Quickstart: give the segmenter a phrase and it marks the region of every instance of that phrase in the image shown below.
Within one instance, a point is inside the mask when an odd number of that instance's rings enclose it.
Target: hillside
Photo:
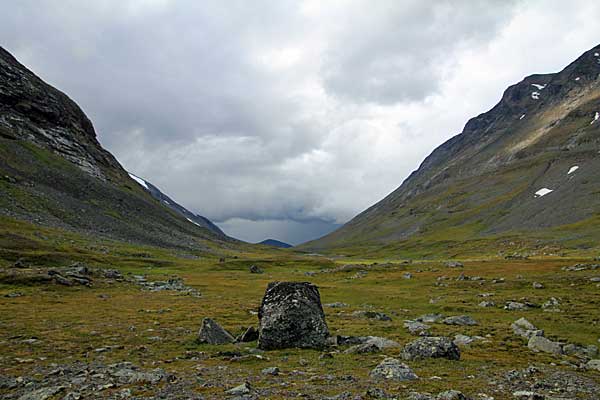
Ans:
[[[489,111],[468,121],[462,132],[434,150],[399,188],[331,234],[301,246],[305,249],[346,253],[378,252],[431,255],[442,253],[447,256],[497,250],[502,254],[521,251],[552,253],[567,249],[586,249],[598,246],[600,202],[600,158],[597,154],[600,150],[600,45],[585,53],[559,73],[531,75],[505,91],[499,103]]]
[[[273,247],[284,248],[289,248],[293,247],[293,246],[287,243],[283,242],[273,239],[268,239],[264,240],[257,244],[260,244]]]
[[[209,221],[186,210],[150,184],[145,188],[134,181],[111,154],[102,148],[97,139],[93,125],[79,107],[63,93],[45,83],[20,63],[4,49],[0,48],[0,214],[7,218],[135,243],[191,249],[205,249],[211,245],[228,246],[234,242]]]

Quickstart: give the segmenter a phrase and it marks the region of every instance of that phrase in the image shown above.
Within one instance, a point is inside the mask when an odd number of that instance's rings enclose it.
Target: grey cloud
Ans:
[[[455,49],[487,41],[496,34],[501,27],[509,21],[514,9],[514,1],[493,2],[471,0],[426,2],[417,0],[401,1],[358,2],[355,8],[344,9],[337,17],[351,21],[328,50],[329,54],[323,69],[325,87],[331,93],[351,101],[387,104],[406,101],[419,101],[439,91],[440,81],[448,64],[453,62]]]
[[[547,32],[522,42],[523,32],[541,31],[546,17],[560,15],[559,32],[573,35],[594,25],[581,23],[583,16],[595,15],[591,5],[583,1],[554,10],[560,1],[548,7],[540,2],[484,1],[362,1],[325,2],[317,0],[277,1],[108,0],[88,2],[76,0],[24,0],[4,3],[0,21],[1,44],[46,80],[74,98],[92,119],[101,141],[127,169],[152,182],[183,205],[220,223],[228,232],[254,242],[270,236],[295,243],[311,239],[344,222],[394,189],[436,145],[459,131],[468,118],[483,110],[481,104],[492,104],[507,85],[532,72],[530,64],[514,63],[536,46],[556,47],[554,43],[545,43]],[[494,43],[499,43],[489,55],[508,55],[510,60],[483,59]],[[535,66],[540,73],[553,57],[548,57]],[[508,25],[512,29],[509,43],[502,34]],[[472,64],[461,64],[458,57],[473,57]],[[577,45],[581,50],[591,47],[587,38]],[[586,31],[589,38],[596,38],[600,32]],[[492,79],[501,70],[503,82]],[[456,102],[469,94],[469,102]],[[575,46],[564,42],[561,49]],[[471,74],[484,68],[485,74]]]

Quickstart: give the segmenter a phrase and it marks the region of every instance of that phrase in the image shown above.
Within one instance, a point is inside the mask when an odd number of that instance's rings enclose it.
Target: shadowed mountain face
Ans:
[[[45,83],[0,47],[0,213],[7,217],[123,240],[154,245],[192,249],[204,249],[213,244],[228,245],[234,242],[209,221],[186,210],[150,184],[145,188],[136,183],[112,155],[100,146],[91,122],[77,105],[63,93]]]
[[[600,205],[600,45],[583,55],[559,73],[530,76],[506,90],[501,100],[493,109],[468,121],[463,132],[435,149],[398,189],[333,233],[303,246],[308,249],[346,251],[367,250],[390,251],[407,250],[429,246],[447,250],[468,242],[480,244],[511,237],[538,248],[546,246],[586,248],[597,245]]]

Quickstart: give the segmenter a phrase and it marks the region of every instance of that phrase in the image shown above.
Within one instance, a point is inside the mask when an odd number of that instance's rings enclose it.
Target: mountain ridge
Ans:
[[[23,65],[7,51],[0,47],[0,178],[0,214],[6,217],[131,242],[168,247],[205,250],[214,245],[228,247],[240,242],[226,236],[209,222],[173,202],[172,208],[165,205],[159,198],[171,199],[156,188],[146,190],[133,180],[112,154],[105,150],[99,143],[92,123],[79,106],[64,93],[46,83]]]
[[[479,239],[493,235],[527,230],[535,237],[545,229],[577,223],[598,216],[600,202],[592,196],[598,189],[598,179],[590,172],[599,167],[597,153],[600,147],[594,123],[600,109],[600,46],[596,46],[582,55],[558,73],[530,75],[505,90],[500,101],[492,109],[469,120],[461,133],[437,147],[399,187],[383,199],[359,214],[337,231],[301,246],[306,249],[319,250],[355,247],[400,246],[400,241],[433,236],[431,230],[446,231],[471,224],[475,225],[463,239]],[[568,170],[578,164],[587,164],[576,173],[568,177],[570,182],[581,182],[579,186],[573,186],[574,193],[583,196],[590,202],[576,200],[576,206],[568,207],[566,193],[556,190],[540,199],[535,198],[535,192],[549,185],[559,185]],[[566,211],[548,212],[549,199],[562,197],[552,207],[562,204]],[[543,205],[531,203],[534,198],[548,204]],[[451,235],[446,240],[452,241]]]

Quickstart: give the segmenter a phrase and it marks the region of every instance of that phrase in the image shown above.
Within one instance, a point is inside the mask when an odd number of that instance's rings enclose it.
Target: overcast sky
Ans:
[[[395,189],[435,147],[460,131],[468,119],[493,107],[506,87],[531,74],[557,71],[600,41],[600,1],[415,0],[310,1],[156,0],[1,0],[0,44],[44,79],[67,93],[82,107],[94,123],[100,142],[117,157],[126,169],[150,181],[186,207],[217,222],[228,234],[251,242],[271,237],[296,244],[319,236],[345,222]]]

